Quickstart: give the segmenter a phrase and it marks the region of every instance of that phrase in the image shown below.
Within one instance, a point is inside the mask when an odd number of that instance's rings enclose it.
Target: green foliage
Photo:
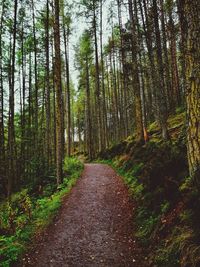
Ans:
[[[180,185],[179,190],[182,192],[186,192],[192,188],[192,180],[190,176],[188,176],[188,177],[184,179],[183,183]]]
[[[136,200],[138,200],[142,197],[144,188],[142,183],[139,183],[136,177],[136,176],[133,175],[132,172],[131,172],[124,174],[124,172],[120,172],[123,177],[126,184],[128,185],[129,189],[129,190]],[[136,166],[135,171],[137,168]],[[135,173],[134,170],[133,173]]]
[[[161,206],[161,213],[162,215],[168,212],[170,208],[170,203],[167,201],[166,201],[162,203]]]
[[[76,174],[77,176],[77,172],[80,173],[80,169],[81,170],[83,169],[83,165],[77,158],[73,157],[66,157],[64,161],[64,165],[63,169],[66,175],[74,175]]]
[[[186,119],[186,115],[183,109],[183,107],[182,109],[181,107],[177,109],[177,115],[175,116],[170,116],[168,122],[170,129],[174,129],[179,128],[179,132],[182,126],[183,128]]]
[[[176,108],[176,114],[181,114],[182,112],[182,115],[185,111],[185,107],[184,106],[180,106]]]
[[[63,196],[67,194],[80,176],[83,169],[83,164],[75,158],[65,158],[64,169],[67,176],[64,180],[64,183],[56,190],[54,178],[52,179],[52,183],[44,186],[43,191],[40,195],[35,196],[28,193],[28,188],[12,195],[10,202],[3,202],[0,207],[0,233],[5,233],[0,236],[0,266],[7,267],[17,260],[20,255],[25,251],[25,249],[32,238],[36,233],[44,229],[52,220],[61,205]]]
[[[157,122],[156,121],[152,123],[151,123],[148,128],[149,132],[152,132],[159,131],[159,126]]]
[[[11,263],[12,262],[16,261],[20,253],[21,254],[24,250],[24,248],[22,244],[18,242],[17,241],[15,236],[5,237],[7,236],[0,236],[0,266],[5,267],[9,267]]]
[[[178,227],[175,227],[168,239],[158,248],[156,252],[155,261],[158,265],[159,266],[167,267],[190,266],[192,267],[199,266],[200,258],[200,246],[194,244],[194,233],[192,229],[186,226],[182,227],[176,226]]]
[[[191,209],[187,209],[183,211],[180,215],[181,222],[185,222],[190,223],[192,222],[193,211]]]
[[[148,244],[153,231],[158,222],[160,218],[161,217],[155,214],[151,214],[146,208],[142,207],[140,207],[139,209],[138,207],[136,219],[138,225],[136,235],[143,244]]]
[[[62,191],[60,192],[58,192],[50,197],[46,197],[41,199],[38,199],[36,202],[36,208],[34,211],[33,218],[34,216],[35,225],[37,229],[43,229],[46,225],[50,223],[53,217],[57,211],[61,204]]]
[[[27,189],[25,189],[20,192],[13,195],[12,196],[10,202],[5,202],[1,204],[0,209],[0,229],[1,229],[8,232],[14,232],[17,230],[22,228],[28,223],[32,216],[32,202],[30,197],[27,192]]]

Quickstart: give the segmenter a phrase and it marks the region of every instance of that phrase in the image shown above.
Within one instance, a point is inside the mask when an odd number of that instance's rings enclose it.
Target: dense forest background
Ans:
[[[192,173],[199,159],[199,106],[198,102],[199,95],[198,82],[198,58],[199,52],[198,41],[194,40],[194,36],[198,37],[198,24],[195,18],[198,18],[198,3],[189,5],[187,1],[120,1],[109,1],[109,3],[101,1],[81,1],[74,6],[61,1],[50,1],[37,3],[33,1],[6,1],[1,2],[0,39],[0,58],[1,102],[0,110],[1,188],[2,194],[9,195],[23,184],[38,177],[45,177],[57,165],[57,179],[58,185],[62,180],[62,163],[65,151],[70,155],[75,152],[83,152],[87,154],[89,159],[93,159],[99,152],[134,133],[138,142],[148,142],[147,126],[155,120],[159,123],[163,139],[169,139],[167,120],[169,115],[186,106],[186,97],[188,102],[188,117],[190,121],[190,127],[188,132],[189,144],[189,160]],[[73,31],[72,20],[74,10],[78,12],[74,15],[85,17],[83,31],[75,48],[75,66],[79,73],[76,82],[77,88],[73,87],[72,77],[76,77],[69,71],[69,43]],[[104,5],[109,8],[105,24]],[[105,25],[110,28],[106,31],[107,39],[103,38]]]
[[[115,0],[82,0],[72,3],[62,0],[37,1],[33,0],[1,0],[0,9],[0,197],[2,201],[24,188],[31,186],[33,192],[40,192],[45,185],[52,182],[59,187],[65,179],[65,156],[83,156],[88,160],[93,160],[99,157],[108,158],[104,153],[113,153],[109,148],[114,147],[120,151],[119,143],[131,136],[137,146],[142,147],[150,142],[154,133],[158,134],[159,140],[168,145],[162,150],[170,149],[177,140],[184,139],[184,146],[182,152],[188,160],[184,164],[192,192],[199,190],[200,166],[200,46],[200,2],[196,0]],[[175,117],[179,120],[171,127],[170,119]],[[181,131],[176,131],[181,123]]]

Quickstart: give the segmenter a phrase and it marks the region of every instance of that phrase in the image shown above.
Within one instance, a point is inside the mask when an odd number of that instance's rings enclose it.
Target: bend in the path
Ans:
[[[111,167],[101,164],[86,164],[83,174],[76,185],[72,190],[69,196],[65,199],[57,220],[55,224],[50,226],[41,243],[37,244],[31,255],[27,256],[23,266],[51,267],[62,267],[66,266],[73,267],[101,266],[118,267],[126,267],[131,266],[140,267],[144,266],[139,259],[140,255],[140,251],[136,245],[133,234],[133,215],[134,205],[129,197],[127,189],[120,178]]]

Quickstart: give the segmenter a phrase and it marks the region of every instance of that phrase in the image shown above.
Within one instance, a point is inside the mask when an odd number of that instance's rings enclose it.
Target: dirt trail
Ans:
[[[134,205],[128,196],[128,192],[120,177],[117,176],[113,169],[106,165],[100,164],[86,164],[84,172],[77,184],[72,190],[69,196],[65,199],[56,221],[47,230],[40,241],[36,242],[35,248],[31,252],[31,256],[27,255],[22,266],[53,267],[68,267],[87,267],[91,266],[94,267],[98,266],[103,267],[126,267],[131,266],[140,267],[144,266],[144,260],[140,256],[140,251],[135,242],[133,234],[134,230],[133,225],[133,215]]]

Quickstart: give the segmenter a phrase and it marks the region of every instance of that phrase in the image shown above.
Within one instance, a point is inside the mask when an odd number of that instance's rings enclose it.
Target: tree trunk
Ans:
[[[188,126],[188,135],[187,133],[188,141],[188,157],[190,173],[197,183],[198,187],[200,187],[199,176],[200,178],[200,64],[199,66],[200,58],[200,23],[199,19],[200,15],[200,4],[199,0],[195,0],[191,2],[190,0],[185,0],[185,8],[186,16],[188,20],[188,26],[187,47],[186,60],[186,64],[187,90],[187,104]]]
[[[97,112],[98,130],[98,135],[99,151],[102,151],[104,146],[103,142],[102,129],[102,123],[101,108],[101,104],[100,87],[99,68],[98,50],[97,35],[97,29],[96,14],[95,1],[93,0],[93,27],[94,33],[95,51],[95,84],[97,104]]]
[[[0,179],[0,183],[5,183],[5,169],[6,171],[5,164],[5,138],[4,119],[4,99],[3,80],[3,67],[2,48],[2,33],[3,25],[4,7],[4,3],[5,1],[3,0],[2,5],[2,11],[0,21],[0,152],[1,150],[0,157],[0,172],[2,176]]]
[[[54,0],[55,8],[54,34],[55,64],[55,80],[56,102],[56,159],[56,168],[57,184],[59,185],[63,180],[63,172],[62,168],[63,160],[63,107],[62,94],[61,73],[61,63],[60,42],[60,32],[59,11],[59,0]]]
[[[103,119],[103,135],[104,139],[103,142],[106,148],[108,145],[108,137],[107,130],[108,132],[107,125],[107,112],[106,103],[105,86],[104,78],[105,74],[104,67],[103,50],[103,0],[100,0],[100,41],[101,59],[101,66],[102,80],[101,82],[103,103],[103,113],[102,111]]]
[[[89,159],[92,160],[94,156],[93,148],[92,131],[91,113],[91,107],[90,90],[89,73],[89,68],[88,59],[86,56],[86,65],[85,63],[86,69],[86,119],[87,123],[86,132],[87,148],[89,156]]]
[[[142,109],[140,91],[139,71],[138,62],[137,49],[138,51],[138,38],[136,30],[136,21],[134,18],[133,13],[133,9],[132,0],[129,0],[129,15],[131,23],[132,43],[131,51],[132,55],[132,86],[134,91],[135,101],[135,117],[136,131],[135,129],[136,136],[136,140],[139,142],[144,141],[143,123],[142,120]],[[135,12],[135,16],[137,19],[137,15]],[[135,9],[136,10],[137,6]]]
[[[164,64],[164,75],[166,87],[166,93],[165,93],[167,97],[166,101],[168,110],[169,110],[176,107],[171,103],[173,102],[172,89],[171,83],[170,70],[169,66],[170,66],[169,62],[167,46],[167,42],[166,25],[165,18],[164,5],[163,0],[160,0],[161,12],[161,24],[162,32],[163,48],[164,56],[163,54]]]
[[[18,2],[19,1],[15,0],[14,8],[14,12],[13,33],[13,37],[12,54],[11,58],[12,60],[11,67],[11,71],[10,75],[11,75],[10,79],[11,79],[10,83],[9,98],[9,112],[8,133],[8,155],[9,159],[8,164],[9,164],[8,169],[8,197],[10,198],[12,191],[16,173],[15,172],[15,162],[16,158],[15,143],[15,136],[14,115],[14,110],[15,104],[14,99],[15,79],[15,57],[16,45],[17,15]]]
[[[185,97],[186,87],[186,60],[185,55],[186,57],[186,45],[187,27],[187,21],[185,16],[184,7],[185,0],[177,0],[177,5],[179,18],[180,28],[180,33],[181,37],[180,42],[180,55],[179,59],[181,66],[181,72],[182,82],[181,84],[183,96]]]
[[[156,0],[153,0],[153,6],[154,22],[156,41],[156,52],[158,68],[158,72],[159,76],[157,81],[159,85],[156,92],[156,96],[158,108],[158,120],[161,128],[162,134],[162,138],[165,140],[169,139],[168,131],[167,126],[167,115],[166,98],[165,91],[164,74],[163,61],[162,52],[161,39],[159,25],[158,13],[158,9]]]
[[[65,67],[66,71],[67,89],[66,95],[67,113],[67,153],[70,158],[71,152],[71,110],[70,93],[70,83],[69,66],[69,61],[68,44],[68,36],[66,33],[66,29],[64,23],[63,26],[63,35],[64,39],[65,55]]]
[[[50,83],[49,64],[49,23],[49,0],[47,0],[46,3],[46,23],[45,27],[46,33],[45,39],[46,38],[45,42],[46,62],[46,153],[48,165],[48,167],[50,166],[51,156],[51,122],[51,115],[50,96]]]
[[[37,45],[36,34],[35,19],[34,2],[34,0],[32,0],[32,16],[33,30],[34,48],[34,66],[35,84],[35,99],[34,116],[34,137],[35,153],[37,153],[38,140],[38,72],[37,55]]]
[[[171,68],[172,78],[173,92],[173,96],[172,96],[175,101],[175,107],[178,103],[179,106],[181,102],[180,92],[179,77],[179,76],[177,60],[176,35],[176,30],[172,14],[172,6],[169,6],[169,12],[168,10],[169,19],[169,23],[170,39],[171,57]]]
[[[120,35],[120,60],[122,73],[121,78],[122,83],[123,101],[123,111],[124,133],[124,137],[127,137],[129,133],[128,117],[128,113],[127,111],[128,105],[127,90],[128,88],[126,78],[125,61],[124,44],[122,34],[123,36],[122,21],[122,15],[121,4],[121,0],[117,0],[118,12],[118,19]]]

